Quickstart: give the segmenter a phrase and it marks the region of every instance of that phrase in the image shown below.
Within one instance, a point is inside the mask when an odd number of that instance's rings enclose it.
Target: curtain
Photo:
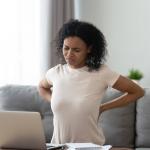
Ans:
[[[44,5],[46,5],[42,7],[44,8],[43,12],[45,11],[48,15],[46,17],[43,13],[43,17],[45,16],[45,20],[48,20],[43,22],[48,22],[47,25],[46,27],[45,25],[45,33],[43,33],[43,38],[47,37],[48,38],[44,41],[43,42],[43,47],[45,47],[45,55],[46,53],[45,60],[42,62],[44,63],[43,67],[44,65],[43,71],[45,71],[49,68],[54,66],[59,63],[59,61],[56,53],[56,49],[54,45],[54,40],[56,35],[60,28],[63,24],[63,23],[67,21],[71,18],[74,18],[74,0],[47,0]],[[45,8],[45,7],[47,7],[47,11]],[[44,18],[43,19],[44,21]]]

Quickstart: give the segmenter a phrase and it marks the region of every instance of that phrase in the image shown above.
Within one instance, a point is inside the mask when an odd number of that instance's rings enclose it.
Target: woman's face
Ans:
[[[63,45],[63,54],[66,61],[68,65],[72,68],[80,68],[84,66],[85,66],[86,59],[89,52],[90,52],[90,48],[88,48],[86,44],[83,40],[76,36],[72,36],[74,37],[69,37],[65,38]]]

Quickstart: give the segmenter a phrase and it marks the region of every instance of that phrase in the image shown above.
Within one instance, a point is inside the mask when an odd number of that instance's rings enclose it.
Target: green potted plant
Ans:
[[[128,77],[129,78],[132,80],[134,80],[138,81],[142,79],[143,78],[143,74],[140,70],[132,68],[132,69],[129,70]]]

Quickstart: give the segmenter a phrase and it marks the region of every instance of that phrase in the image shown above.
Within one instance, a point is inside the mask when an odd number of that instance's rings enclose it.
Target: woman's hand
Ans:
[[[51,89],[52,85],[48,83],[46,79],[42,79],[39,84],[38,89],[40,96],[42,96],[44,99],[45,100],[50,102],[52,93]]]
[[[103,104],[101,104],[99,110],[99,114],[100,116],[103,112],[104,111]]]

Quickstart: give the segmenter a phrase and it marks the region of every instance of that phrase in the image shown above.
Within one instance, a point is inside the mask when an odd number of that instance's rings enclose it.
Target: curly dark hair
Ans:
[[[59,55],[63,61],[64,63],[64,59],[62,51],[64,40],[65,38],[72,37],[76,36],[83,40],[86,44],[86,45],[91,47],[91,50],[87,57],[86,64],[89,68],[89,70],[96,70],[100,68],[101,64],[103,64],[105,60],[105,57],[107,53],[106,45],[106,41],[104,36],[103,33],[92,24],[87,22],[76,20],[78,19],[72,19],[65,23],[63,24],[56,37],[56,45],[57,51]]]

